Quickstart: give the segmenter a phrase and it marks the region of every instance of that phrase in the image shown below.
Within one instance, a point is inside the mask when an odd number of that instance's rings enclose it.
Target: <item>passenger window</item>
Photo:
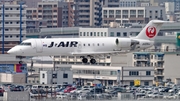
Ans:
[[[85,47],[85,44],[84,45]]]
[[[87,45],[90,46],[90,44]]]
[[[99,46],[99,43],[96,45]]]

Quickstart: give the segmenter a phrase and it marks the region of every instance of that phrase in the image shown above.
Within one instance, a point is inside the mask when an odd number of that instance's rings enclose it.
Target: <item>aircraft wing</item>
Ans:
[[[87,55],[103,55],[110,54],[108,55],[117,54],[129,53],[129,51],[111,51],[107,52],[73,52],[70,54],[75,55],[81,56],[82,54],[82,56]]]

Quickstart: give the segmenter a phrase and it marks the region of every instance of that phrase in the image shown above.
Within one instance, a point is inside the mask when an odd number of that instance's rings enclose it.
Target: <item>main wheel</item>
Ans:
[[[19,61],[19,64],[23,64],[23,61]]]
[[[96,62],[96,60],[95,59],[91,59],[90,62],[91,64],[95,64]]]
[[[83,58],[82,61],[83,63],[87,63],[88,61],[88,59],[87,58]]]

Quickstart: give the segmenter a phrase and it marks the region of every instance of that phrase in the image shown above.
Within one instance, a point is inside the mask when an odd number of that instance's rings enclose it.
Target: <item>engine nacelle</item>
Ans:
[[[150,48],[152,45],[153,47],[154,41],[147,40],[137,39],[123,38],[117,38],[115,41],[117,48],[117,49],[124,50],[140,50],[148,48]]]
[[[118,49],[123,49],[121,50],[125,49],[126,50],[130,49],[131,43],[131,39],[129,38],[118,38],[115,40],[116,46],[117,44]]]
[[[152,47],[154,43],[154,41],[146,40],[137,40],[139,41],[139,45],[136,46],[140,49],[146,49]]]

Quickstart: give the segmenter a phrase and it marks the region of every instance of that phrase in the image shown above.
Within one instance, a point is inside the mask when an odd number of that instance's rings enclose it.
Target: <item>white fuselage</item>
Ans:
[[[94,53],[96,52],[101,53],[108,52],[125,50],[129,50],[132,48],[130,47],[132,39],[130,38],[123,38],[109,37],[107,38],[56,38],[38,39],[29,39],[22,42],[23,43],[31,43],[31,45],[18,45],[12,48],[9,52],[10,53],[12,53],[18,56],[55,56],[62,55],[66,55],[68,56],[73,54],[71,53],[79,53],[90,52]],[[153,45],[153,41],[136,39],[137,40],[140,42],[138,50],[143,49],[145,49],[150,47]],[[119,41],[118,46],[116,42],[116,41],[118,39]],[[142,44],[147,43],[149,44],[144,45]]]

